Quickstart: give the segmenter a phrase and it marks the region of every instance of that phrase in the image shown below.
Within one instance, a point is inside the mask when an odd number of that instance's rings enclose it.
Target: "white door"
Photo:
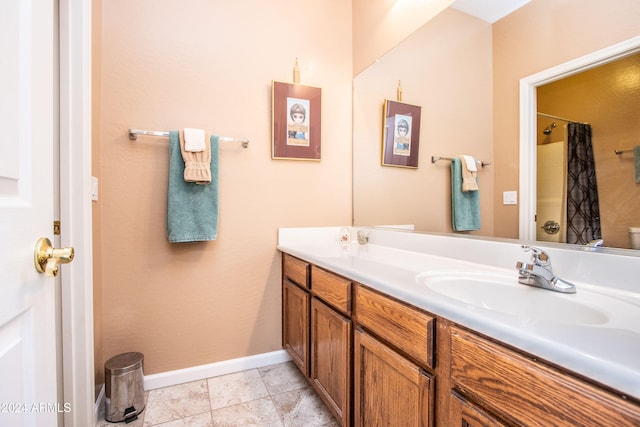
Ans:
[[[66,409],[64,403],[58,401],[56,376],[58,363],[56,353],[55,280],[35,271],[33,258],[35,242],[42,236],[53,240],[54,198],[54,155],[57,95],[54,90],[57,80],[54,39],[56,13],[54,0],[1,0],[0,6],[0,273],[0,426],[57,426],[59,413]]]
[[[536,240],[540,241],[561,242],[566,242],[566,185],[567,163],[566,145],[565,141],[561,141],[537,146],[537,179]]]

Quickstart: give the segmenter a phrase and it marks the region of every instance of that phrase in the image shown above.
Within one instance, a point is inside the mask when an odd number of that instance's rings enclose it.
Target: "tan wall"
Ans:
[[[640,185],[636,184],[634,178],[633,152],[616,155],[615,150],[631,149],[640,143],[640,120],[638,120],[640,109],[640,54],[637,54],[540,87],[537,92],[538,110],[553,115],[591,124],[599,199],[602,235],[606,246],[630,248],[628,228],[640,226]],[[555,120],[540,118],[537,135],[548,142],[556,141],[564,135],[561,129],[565,123]],[[552,122],[556,122],[558,126],[550,135],[545,137],[541,130]]]
[[[100,196],[102,247],[101,270],[102,316],[103,360],[127,350],[144,352],[146,375],[281,349],[280,258],[276,250],[278,227],[350,224],[351,217],[351,81],[352,74],[351,1],[338,0],[295,3],[284,1],[234,1],[110,0],[103,3],[102,54],[102,127],[99,146],[101,191]],[[220,204],[218,241],[169,245],[165,234],[168,151],[166,138],[140,137],[134,144],[126,138],[129,127],[158,130],[200,126],[223,136],[248,137],[252,142],[247,150],[236,144],[223,144],[220,154]],[[271,160],[271,80],[290,81],[296,56],[301,59],[302,84],[322,87],[322,158],[321,162]]]
[[[428,21],[451,4],[455,0],[435,0],[425,1],[403,0],[353,0],[353,75],[355,76]]]
[[[502,191],[518,190],[519,170],[519,83],[520,79],[586,54],[640,34],[640,13],[637,0],[619,0],[611,3],[599,0],[534,0],[493,25],[494,55],[494,145],[495,195],[494,230],[497,237],[518,237],[518,206],[502,206]]]
[[[413,224],[419,231],[451,232],[450,161],[443,161],[432,164],[431,155],[450,156],[469,154],[481,160],[489,161],[493,158],[491,25],[454,9],[449,8],[422,27],[376,63],[354,78],[354,190],[354,222],[359,225],[394,224]],[[402,82],[403,102],[422,107],[418,169],[412,169],[381,166],[381,152],[383,103],[385,99],[395,100],[398,80]],[[482,228],[471,234],[489,235],[493,234],[493,167],[489,166],[479,170],[480,201]]]
[[[409,22],[391,8],[391,0],[373,3],[363,0],[350,2],[332,0],[293,7],[280,0],[272,2],[191,2],[111,0],[98,8],[99,0],[93,0],[103,18],[93,29],[105,46],[94,63],[94,76],[104,80],[94,91],[94,174],[100,178],[100,201],[94,204],[96,372],[99,377],[104,359],[130,349],[144,351],[147,374],[280,349],[279,263],[275,248],[277,226],[341,225],[350,221],[351,173],[351,78],[452,1],[439,2],[420,16],[407,2],[400,11],[407,17],[421,17]],[[517,206],[502,206],[502,192],[518,188],[518,80],[523,77],[638,34],[640,25],[634,0],[612,2],[573,0],[534,0],[523,8],[534,17],[517,12],[493,25],[494,55],[510,59],[494,63],[494,133],[494,235],[517,238],[518,226]],[[125,135],[128,127],[166,130],[185,126],[204,127],[226,136],[247,136],[252,140],[249,150],[227,145],[221,150],[220,235],[217,242],[171,246],[165,239],[167,149],[164,141],[145,137],[131,144]],[[323,160],[318,163],[270,160],[270,80],[290,81],[295,57],[301,58],[303,84],[323,87]],[[542,9],[551,3],[555,13]]]

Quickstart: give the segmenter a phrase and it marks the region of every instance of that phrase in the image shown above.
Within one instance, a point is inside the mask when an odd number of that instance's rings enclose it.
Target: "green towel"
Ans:
[[[479,190],[464,192],[462,190],[462,176],[461,163],[458,158],[451,159],[451,190],[452,212],[452,226],[454,231],[468,231],[480,229],[480,203]]]
[[[184,181],[184,171],[185,167],[180,148],[178,131],[170,131],[169,140],[169,170],[167,216],[167,234],[169,242],[175,243],[180,242],[190,242],[216,240],[218,224],[218,175],[219,141],[219,136],[211,136],[210,140],[211,146],[211,183],[203,185]]]
[[[633,151],[634,157],[634,165],[635,183],[640,183],[640,145],[634,147]]]

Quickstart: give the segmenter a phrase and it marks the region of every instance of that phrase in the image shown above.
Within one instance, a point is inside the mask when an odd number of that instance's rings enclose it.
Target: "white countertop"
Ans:
[[[528,260],[517,242],[474,239],[373,229],[367,229],[370,243],[363,245],[353,242],[348,245],[338,243],[339,227],[280,229],[278,249],[357,282],[364,284],[429,312],[465,326],[589,378],[624,394],[640,399],[640,278],[640,257],[613,255],[609,257],[582,251],[567,250],[563,247],[546,247],[557,275],[573,282],[578,288],[577,294],[564,294],[523,285],[514,288],[526,301],[519,299],[513,307],[525,307],[530,301],[534,314],[515,315],[486,308],[470,294],[461,299],[442,294],[419,281],[420,273],[447,272],[481,272],[511,280],[516,285],[519,277],[514,262]],[[602,315],[593,321],[572,320],[572,310],[562,311],[564,302],[594,307]],[[553,305],[560,315],[555,319],[544,314]],[[611,267],[616,273],[603,274]],[[588,277],[604,283],[589,282]]]

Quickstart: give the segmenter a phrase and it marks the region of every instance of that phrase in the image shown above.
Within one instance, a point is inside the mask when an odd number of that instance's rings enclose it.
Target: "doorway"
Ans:
[[[536,215],[537,205],[536,201],[537,187],[536,179],[537,159],[537,150],[536,146],[537,134],[542,129],[537,127],[537,87],[554,82],[566,77],[603,65],[632,54],[640,52],[640,36],[628,40],[522,79],[520,83],[520,182],[519,237],[525,240],[535,240],[537,228]]]

